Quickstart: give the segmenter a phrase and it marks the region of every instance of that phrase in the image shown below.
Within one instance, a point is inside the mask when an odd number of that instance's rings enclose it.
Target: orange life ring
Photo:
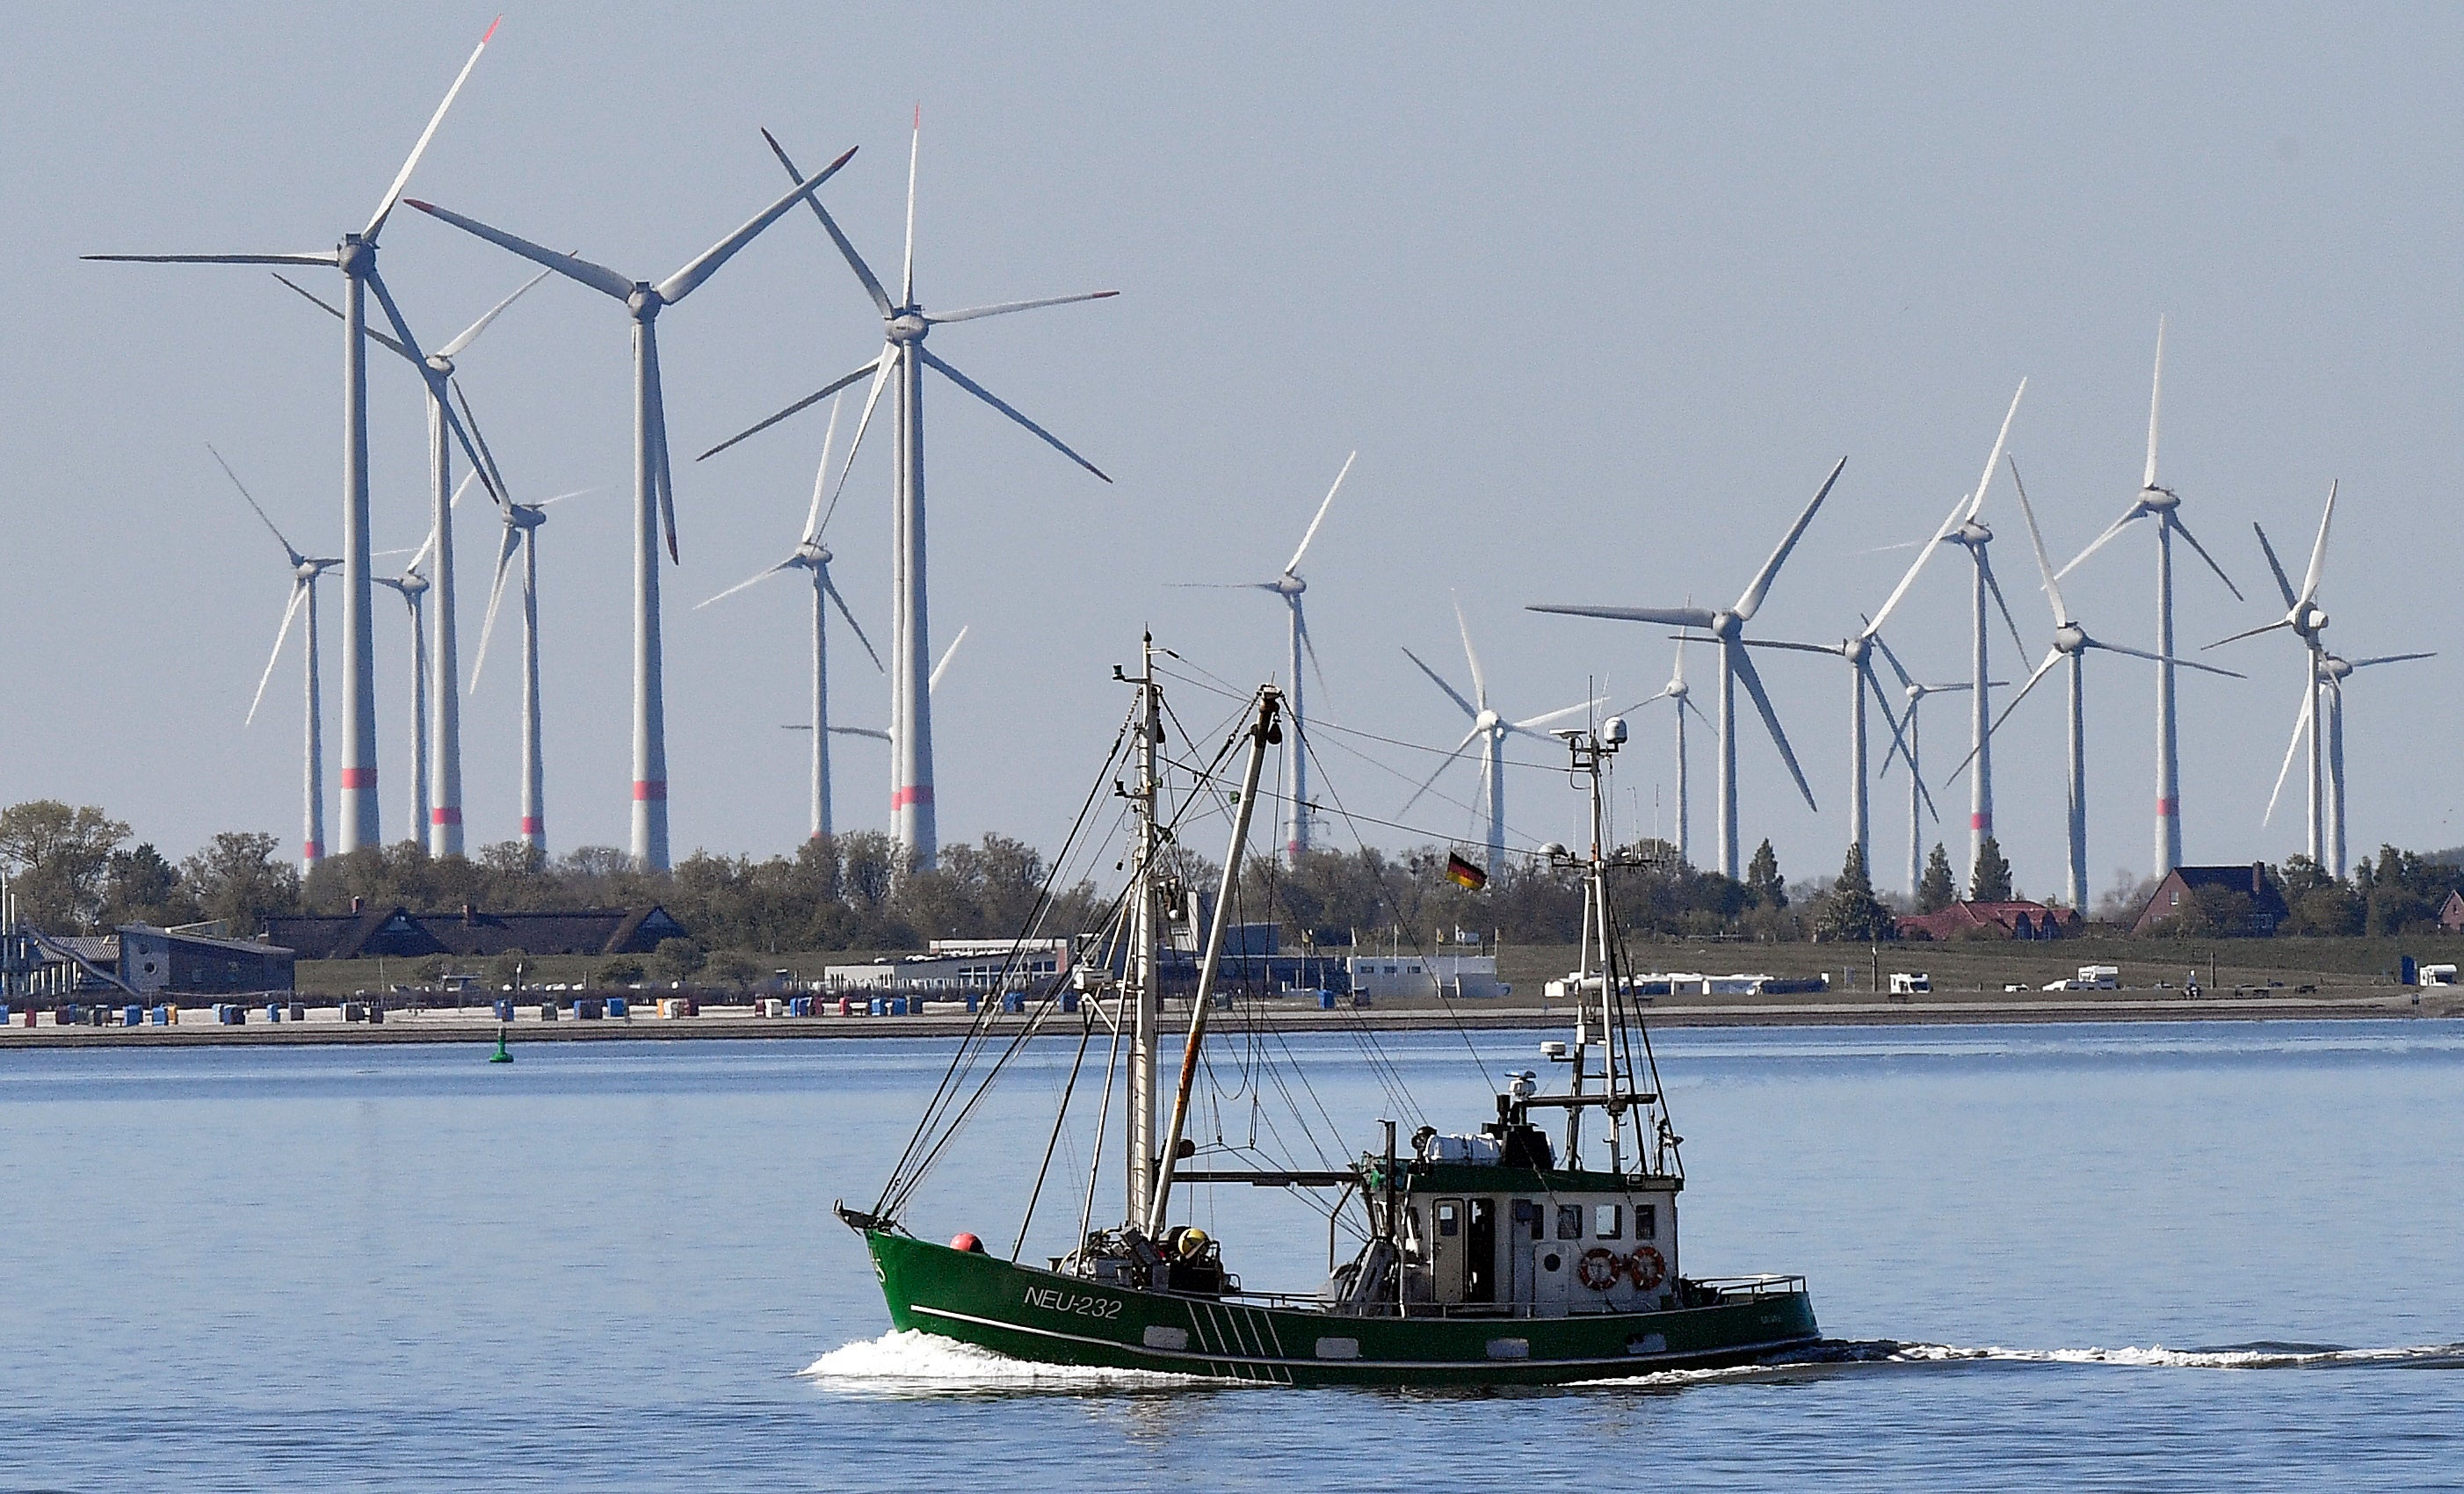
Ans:
[[[1626,1263],[1619,1256],[1605,1248],[1595,1247],[1587,1251],[1579,1260],[1576,1270],[1577,1279],[1584,1286],[1595,1291],[1606,1292],[1614,1285]]]
[[[1661,1285],[1666,1278],[1666,1263],[1663,1256],[1652,1245],[1640,1245],[1621,1263],[1628,1277],[1638,1289],[1649,1291]]]

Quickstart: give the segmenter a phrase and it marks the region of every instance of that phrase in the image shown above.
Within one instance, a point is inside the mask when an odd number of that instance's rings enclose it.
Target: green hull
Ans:
[[[1729,1291],[1713,1305],[1659,1311],[1537,1317],[1498,1314],[1392,1318],[1338,1315],[1301,1307],[1121,1288],[878,1230],[865,1230],[866,1241],[896,1328],[945,1336],[1031,1362],[1145,1371],[1281,1385],[1467,1385],[1554,1384],[1656,1372],[1749,1364],[1818,1339],[1811,1300],[1800,1284]]]

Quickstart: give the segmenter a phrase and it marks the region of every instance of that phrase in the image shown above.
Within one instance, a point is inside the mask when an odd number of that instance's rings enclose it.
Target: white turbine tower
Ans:
[[[443,395],[450,389],[469,415],[469,404],[458,381],[456,359],[516,300],[552,273],[543,269],[435,351],[418,359],[401,342],[370,329],[367,335],[416,366],[424,378],[429,443],[433,586],[438,603],[434,620],[432,684],[422,684],[428,697],[417,713],[419,739],[414,753],[417,774],[413,840],[424,840],[433,857],[459,856],[466,853],[462,792],[456,589],[451,508],[454,502],[448,420],[451,412]],[[345,314],[277,273],[275,277],[309,301],[340,319]],[[491,470],[489,479],[493,496],[505,503]],[[435,776],[432,798],[429,771],[432,760]],[[400,591],[402,582],[379,581]]]
[[[428,146],[496,28],[492,22],[363,229],[344,233],[335,249],[303,253],[192,254],[97,254],[86,259],[140,262],[319,266],[338,269],[345,275],[343,370],[344,394],[343,556],[341,561],[347,597],[343,625],[345,732],[341,767],[341,821],[337,850],[345,853],[382,843],[377,784],[377,740],[374,680],[372,578],[370,563],[366,385],[364,360],[365,294],[373,291],[402,344],[415,352],[417,345],[375,266],[379,235]],[[448,415],[468,452],[468,437]]]
[[[2233,678],[2244,677],[2228,670],[2099,640],[2087,633],[2062,597],[2013,459],[2010,463],[2015,491],[2054,619],[2052,643],[2039,664],[2005,707],[1991,728],[1996,731],[2039,682],[2066,658],[2069,665],[2067,817],[2068,862],[2067,891],[2070,906],[2084,916],[2087,909],[2087,816],[2084,749],[2084,657],[2091,648],[2153,661],[2161,666],[2176,664]]]
[[[811,716],[807,728],[813,734],[810,790],[810,838],[818,840],[834,835],[828,738],[832,730],[828,719],[826,620],[830,604],[836,606],[879,670],[885,667],[828,574],[833,556],[821,538],[830,514],[824,501],[840,410],[834,400],[806,519],[796,546],[783,560],[696,605],[702,608],[788,569],[804,569],[811,577]]]
[[[2129,509],[2056,575],[2063,578],[2138,518],[2157,518],[2157,654],[2172,657],[2174,648],[2172,542],[2176,534],[2194,550],[2238,601],[2244,600],[2236,585],[2179,518],[2180,496],[2156,481],[2166,321],[2160,316],[2143,486]],[[2155,875],[2161,879],[2182,861],[2174,664],[2159,665],[2157,680],[2157,787],[2155,812]]]
[[[462,407],[479,446],[489,478],[499,497],[500,538],[479,646],[468,689],[475,694],[514,558],[518,549],[522,560],[523,663],[520,709],[519,841],[542,859],[545,855],[540,679],[539,650],[537,534],[545,521],[544,507],[591,492],[587,489],[563,493],[533,504],[516,503],[467,401]],[[456,491],[452,502],[458,504],[462,491]]]
[[[2327,734],[2326,748],[2329,824],[2327,871],[2341,882],[2348,874],[2347,845],[2346,785],[2343,756],[2343,683],[2355,670],[2383,665],[2434,658],[2435,651],[2417,651],[2348,661],[2330,652],[2322,652],[2320,662],[2326,710]],[[2289,747],[2285,761],[2287,769],[2304,723],[2297,719],[2294,745]],[[2285,770],[2280,768],[2277,788],[2279,794]]]
[[[429,670],[424,609],[432,583],[421,569],[432,545],[432,538],[397,578],[376,577],[374,582],[396,592],[404,601],[408,614],[411,648],[412,713],[411,749],[412,766],[412,793],[409,840],[422,843],[425,831],[423,806],[429,802],[429,766],[428,736]]]
[[[1538,729],[1584,712],[1599,702],[1595,699],[1519,720],[1506,720],[1490,706],[1484,670],[1476,655],[1458,599],[1454,605],[1474,692],[1468,699],[1408,648],[1402,651],[1471,721],[1470,729],[1402,807],[1405,814],[1477,739],[1483,743],[1482,775],[1485,824],[1486,871],[1494,876],[1504,863],[1506,825],[1503,793],[1504,743],[1509,736],[1520,735],[1548,743],[1555,740]]]
[[[761,231],[841,169],[854,152],[852,148],[661,282],[633,280],[603,266],[555,251],[428,203],[405,198],[409,205],[623,302],[631,320],[634,360],[634,637],[630,854],[639,868],[665,871],[670,863],[668,796],[664,728],[664,682],[659,613],[658,543],[663,524],[670,560],[678,560],[671,481],[656,339],[656,319],[665,309],[681,301]]]
[[[316,582],[320,576],[343,563],[338,559],[306,557],[285,538],[223,458],[209,447],[219,466],[283,549],[292,578],[288,601],[275,642],[243,724],[252,724],[296,617],[305,610],[303,717],[303,826],[301,858],[303,871],[313,871],[324,854],[322,797],[321,715]]]
[[[1731,608],[1713,610],[1691,606],[1668,608],[1536,604],[1527,609],[1542,612],[1639,622],[1706,630],[1720,647],[1718,812],[1720,821],[1719,872],[1734,881],[1739,873],[1735,726],[1735,687],[1742,681],[1810,809],[1815,806],[1814,798],[1744,643],[1743,628],[1763,603],[1779,570],[1834,485],[1845,464],[1844,456],[1831,471],[1823,484]]]
[[[885,347],[875,360],[702,453],[702,460],[870,375],[873,382],[837,480],[842,484],[886,386],[896,384],[891,656],[900,662],[891,672],[892,816],[896,835],[913,869],[931,869],[938,851],[930,703],[924,662],[929,656],[922,371],[929,365],[1107,483],[1112,479],[1039,425],[925,347],[926,337],[937,325],[1117,296],[1108,291],[979,306],[949,313],[927,314],[914,294],[914,222],[916,169],[920,144],[920,107],[912,143],[902,288],[896,302],[817,199],[810,200],[817,217],[884,319]],[[764,138],[792,180],[797,170],[780,143],[765,129]]]
[[[2326,866],[2324,782],[2324,745],[2320,728],[2323,714],[2320,697],[2327,674],[2322,663],[2326,655],[2321,636],[2330,617],[2317,600],[2338,488],[2332,481],[2301,588],[2295,592],[2260,525],[2253,524],[2287,611],[2277,621],[2239,633],[2205,647],[2211,648],[2281,628],[2293,631],[2304,647],[2304,692],[2295,730],[2295,749],[2288,749],[2286,769],[2305,734],[2309,749],[2309,787],[2306,852],[2316,866]],[[2282,769],[2262,824],[2270,820],[2286,771]]]
[[[1662,699],[1671,701],[1674,714],[1675,820],[1671,843],[1682,865],[1689,865],[1690,800],[1688,745],[1685,714],[1689,711],[1707,723],[1708,718],[1690,698],[1690,690],[1685,681],[1683,663],[1684,640],[1681,640],[1674,660],[1671,680],[1659,692],[1617,714],[1629,716]]]

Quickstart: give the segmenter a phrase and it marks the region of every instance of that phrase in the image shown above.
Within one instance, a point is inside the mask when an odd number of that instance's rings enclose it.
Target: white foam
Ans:
[[[1152,1372],[1045,1364],[1014,1358],[982,1348],[917,1330],[892,1330],[873,1339],[855,1341],[825,1353],[800,1373],[844,1390],[897,1395],[944,1394],[1029,1389],[1075,1390],[1107,1387],[1138,1387],[1184,1384],[1196,1377]]]
[[[2365,1349],[2282,1344],[2262,1344],[2180,1351],[2160,1345],[2033,1350],[2003,1347],[1963,1348],[1941,1345],[1905,1344],[1890,1346],[1886,1352],[1850,1356],[1854,1362],[1918,1363],[1974,1361],[2236,1371],[2363,1365],[2399,1365],[2452,1361],[2464,1357],[2464,1345],[2431,1345]]]

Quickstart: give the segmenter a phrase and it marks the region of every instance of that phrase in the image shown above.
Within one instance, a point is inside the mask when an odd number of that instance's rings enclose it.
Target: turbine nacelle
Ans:
[[[2089,647],[2091,640],[2082,627],[2075,623],[2065,623],[2055,629],[2053,635],[2053,647],[2059,652],[2065,654],[2078,654]]]
[[[1297,599],[1307,591],[1307,582],[1300,576],[1287,572],[1272,582],[1260,584],[1262,588],[1277,593],[1288,599]]]
[[[374,270],[375,246],[358,233],[346,233],[337,247],[336,264],[345,275],[354,278],[363,278]]]
[[[1475,731],[1495,737],[1502,737],[1505,733],[1504,719],[1492,709],[1483,709],[1475,715],[1473,725]]]
[[[1948,541],[1973,549],[1989,543],[1993,537],[1991,529],[1980,520],[1970,517],[1963,522],[1946,538]]]
[[[651,321],[668,303],[655,287],[647,282],[636,281],[625,300],[628,312],[636,322]]]
[[[2159,487],[2149,486],[2142,489],[2137,505],[2145,513],[2161,516],[2179,508],[2182,501],[2173,491]]]
[[[2322,654],[2319,659],[2318,671],[2321,678],[2325,681],[2340,683],[2353,672],[2354,666],[2351,662],[2331,654]]]
[[[825,545],[816,539],[809,539],[801,543],[789,562],[817,570],[826,567],[833,560],[832,552]]]
[[[930,323],[920,307],[911,305],[896,310],[886,319],[886,335],[891,341],[904,343],[922,342],[929,331]]]
[[[1718,641],[1724,645],[1735,643],[1741,636],[1744,620],[1734,611],[1723,609],[1713,613],[1705,628]]]
[[[2329,614],[2314,601],[2303,600],[2287,614],[2287,626],[2306,640],[2315,640],[2317,636],[2328,624]]]

